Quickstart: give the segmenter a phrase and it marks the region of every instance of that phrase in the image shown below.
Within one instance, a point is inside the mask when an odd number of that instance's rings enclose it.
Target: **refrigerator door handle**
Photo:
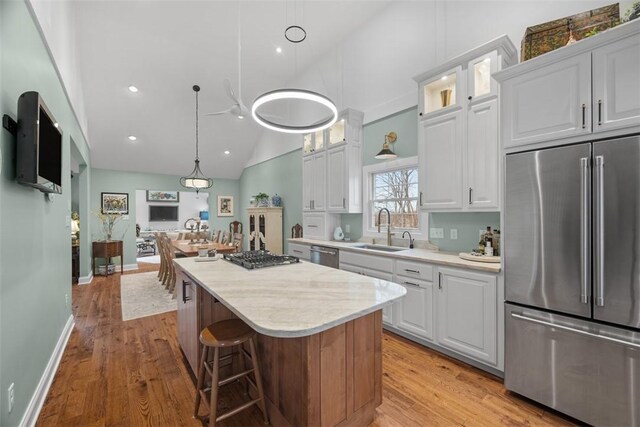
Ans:
[[[627,341],[590,332],[578,329],[573,328],[560,324],[558,324],[539,319],[533,318],[515,313],[511,312],[511,317],[530,322],[554,328],[587,336],[594,338],[616,343],[619,344],[636,349],[640,349],[640,344]]]
[[[583,304],[589,304],[589,292],[590,272],[591,268],[590,261],[590,244],[589,239],[590,233],[590,203],[589,196],[590,192],[589,183],[590,179],[589,174],[589,158],[585,157],[580,159],[581,175],[581,262],[581,288],[580,299]]]
[[[604,212],[604,180],[603,176],[604,158],[601,154],[595,157],[596,174],[596,248],[595,252],[596,256],[596,305],[601,307],[605,305],[604,296]]]

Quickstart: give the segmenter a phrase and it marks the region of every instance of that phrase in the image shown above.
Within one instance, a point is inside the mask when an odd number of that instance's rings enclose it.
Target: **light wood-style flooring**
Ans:
[[[97,277],[90,285],[73,286],[73,309],[76,323],[58,371],[38,420],[38,426],[201,426],[200,422],[192,418],[195,389],[193,378],[184,361],[176,339],[176,313],[172,312],[128,321],[121,321],[120,292],[120,274],[107,277]],[[383,400],[372,426],[417,426],[574,425],[571,420],[505,390],[500,379],[392,334],[385,332],[383,344]],[[259,411],[255,407],[219,424],[226,426],[263,426]],[[243,398],[241,388],[231,384],[221,391],[221,407],[232,407]],[[142,269],[127,274],[156,270],[158,265],[140,264]]]

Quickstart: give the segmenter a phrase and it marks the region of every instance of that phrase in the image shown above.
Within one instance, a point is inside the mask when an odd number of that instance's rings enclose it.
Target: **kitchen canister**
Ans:
[[[282,205],[282,198],[276,193],[273,197],[272,195],[271,202],[273,207],[281,207]]]

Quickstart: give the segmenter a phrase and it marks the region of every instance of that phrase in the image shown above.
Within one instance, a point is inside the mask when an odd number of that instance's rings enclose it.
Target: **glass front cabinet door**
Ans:
[[[426,116],[432,113],[453,109],[461,104],[459,87],[461,67],[457,67],[425,81],[421,84],[420,99],[420,116]]]
[[[469,62],[468,67],[468,80],[467,99],[471,102],[476,102],[497,95],[497,84],[491,75],[498,70],[497,58],[497,51],[493,51]]]
[[[320,151],[324,149],[324,131],[319,131],[317,132],[303,135],[303,155],[308,155]]]
[[[329,144],[329,148],[339,145],[346,142],[346,122],[345,118],[340,118],[337,122],[332,125],[328,130],[329,136],[328,140]]]

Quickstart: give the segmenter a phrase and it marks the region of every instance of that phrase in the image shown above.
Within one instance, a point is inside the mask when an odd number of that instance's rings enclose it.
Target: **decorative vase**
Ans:
[[[255,207],[257,204],[255,197],[251,197],[249,201],[250,207]]]
[[[271,198],[272,204],[275,207],[281,207],[282,205],[282,198],[277,193]]]
[[[442,105],[443,108],[449,106],[451,102],[452,89],[445,89],[440,92],[440,93]]]
[[[344,234],[340,226],[339,226],[335,228],[334,233],[334,240],[339,241],[343,240],[344,238]]]
[[[258,206],[261,207],[269,207],[269,199],[267,198],[262,198],[258,200]]]

